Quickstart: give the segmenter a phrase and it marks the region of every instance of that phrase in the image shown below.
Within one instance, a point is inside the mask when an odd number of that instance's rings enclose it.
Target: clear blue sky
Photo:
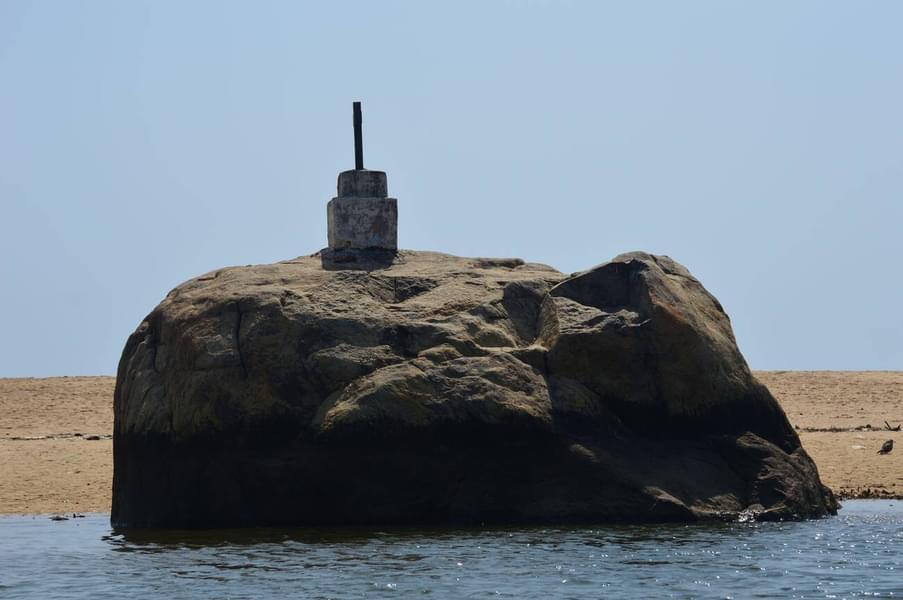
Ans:
[[[172,286],[224,265],[267,263],[313,252],[326,245],[325,211],[338,171],[352,167],[351,100],[363,100],[366,165],[389,172],[390,193],[399,199],[401,247],[475,256],[518,256],[575,272],[632,249],[667,254],[686,265],[724,303],[750,366],[763,369],[903,369],[903,2],[368,2],[55,2],[0,0],[0,376],[113,374],[128,335]]]

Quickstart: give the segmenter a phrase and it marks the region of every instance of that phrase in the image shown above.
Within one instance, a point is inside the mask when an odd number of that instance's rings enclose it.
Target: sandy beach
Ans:
[[[816,463],[823,481],[842,497],[903,497],[903,433],[886,429],[885,420],[895,427],[903,423],[903,372],[760,371],[755,373],[758,379],[767,386],[782,405],[791,423],[796,427],[804,446]],[[895,449],[888,455],[876,454],[883,441],[894,439]]]
[[[109,512],[112,474],[113,377],[59,377],[43,379],[0,379],[0,514],[23,514]],[[804,446],[816,461],[823,481],[842,496],[903,497],[903,433],[885,430],[885,420],[895,427],[903,421],[903,372],[761,371],[755,375],[770,388],[799,432]],[[888,455],[877,455],[877,450],[886,439],[893,439],[897,447]]]

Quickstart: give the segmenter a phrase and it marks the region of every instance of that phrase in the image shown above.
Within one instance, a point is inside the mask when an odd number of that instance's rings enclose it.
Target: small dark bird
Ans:
[[[887,454],[891,452],[893,448],[893,440],[888,440],[883,443],[881,448],[878,452],[878,454]]]

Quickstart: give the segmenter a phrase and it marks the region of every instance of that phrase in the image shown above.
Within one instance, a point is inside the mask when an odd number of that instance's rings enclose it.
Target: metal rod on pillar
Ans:
[[[364,170],[363,163],[362,130],[362,123],[361,102],[353,102],[353,117],[354,133],[355,155],[355,170]]]

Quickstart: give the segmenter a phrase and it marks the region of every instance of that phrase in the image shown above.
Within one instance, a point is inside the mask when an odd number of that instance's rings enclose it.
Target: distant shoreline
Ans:
[[[878,488],[866,488],[862,489],[844,490],[840,491],[834,490],[839,500],[899,500],[903,499],[903,494],[896,492],[886,492]]]
[[[0,515],[108,514],[111,502],[113,405],[114,376],[59,376],[46,378],[0,378],[0,465]],[[903,433],[882,429],[886,420],[894,427],[903,421],[903,371],[758,371],[754,373],[777,397],[819,469],[823,481],[842,499],[903,499]],[[875,453],[885,439],[894,439],[897,447],[889,456]]]

